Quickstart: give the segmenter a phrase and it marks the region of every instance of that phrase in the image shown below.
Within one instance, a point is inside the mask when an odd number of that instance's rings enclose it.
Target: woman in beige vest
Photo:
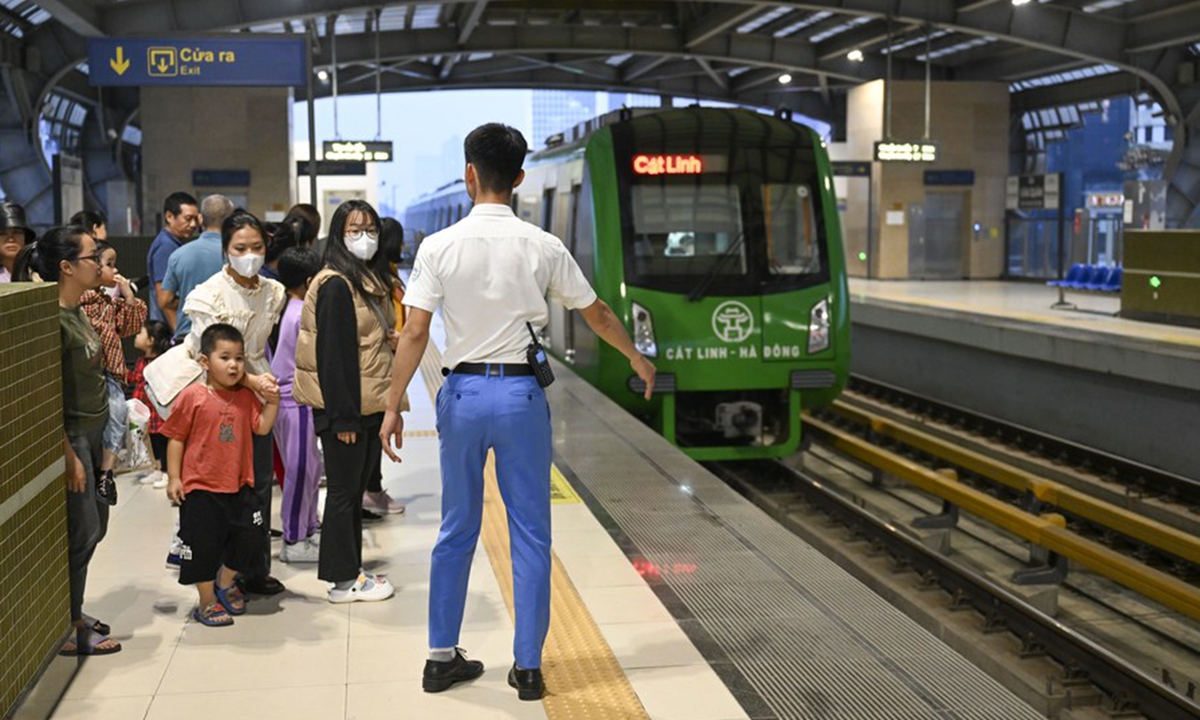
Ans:
[[[328,492],[322,522],[318,577],[333,584],[328,600],[338,603],[389,599],[395,591],[387,580],[362,570],[362,497],[383,449],[378,435],[386,405],[395,340],[385,309],[391,293],[387,259],[378,247],[380,220],[375,210],[365,201],[352,200],[342,204],[333,215],[324,259],[326,267],[310,283],[302,314],[293,391],[296,400],[314,408],[313,422],[324,452]]]

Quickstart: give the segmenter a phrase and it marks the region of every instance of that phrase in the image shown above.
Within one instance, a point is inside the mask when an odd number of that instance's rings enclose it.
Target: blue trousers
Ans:
[[[446,649],[458,645],[472,560],[480,532],[484,498],[483,475],[488,449],[495,451],[498,485],[507,510],[513,571],[515,614],[514,659],[521,669],[540,668],[542,648],[549,627],[551,554],[550,473],[552,450],[549,408],[543,391],[533,377],[501,377],[451,374],[446,380],[436,399],[442,482],[442,524],[432,553],[429,616],[429,647]]]

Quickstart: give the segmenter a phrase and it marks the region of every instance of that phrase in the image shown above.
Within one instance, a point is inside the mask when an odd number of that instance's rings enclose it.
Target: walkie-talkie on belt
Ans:
[[[547,356],[531,324],[527,322],[526,324],[532,339],[526,350],[527,361],[532,370],[539,385],[544,388],[552,384],[555,378]]]

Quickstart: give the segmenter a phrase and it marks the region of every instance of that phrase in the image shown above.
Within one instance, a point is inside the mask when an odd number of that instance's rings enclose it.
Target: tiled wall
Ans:
[[[0,634],[5,646],[0,658],[0,717],[6,714],[67,630],[70,622],[65,509],[62,467],[61,386],[57,286],[50,284],[0,284]]]

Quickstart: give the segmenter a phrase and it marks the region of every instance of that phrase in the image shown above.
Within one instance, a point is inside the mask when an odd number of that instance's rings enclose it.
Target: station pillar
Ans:
[[[264,221],[268,214],[283,214],[294,202],[296,169],[293,157],[292,130],[293,98],[291,88],[265,87],[145,87],[141,89],[143,208],[143,234],[153,235],[161,226],[162,202],[172,192],[185,190],[200,200],[206,195],[220,192]]]
[[[877,141],[924,142],[926,84],[913,81],[875,81],[851,88],[847,100],[846,141],[828,146],[832,161],[871,162],[870,178],[849,177],[837,179],[849,273],[854,276],[890,279],[935,279],[998,278],[1003,273],[1005,197],[1009,158],[1009,92],[1006,84],[991,82],[933,82],[930,88],[930,131],[927,140],[937,146],[935,162],[874,162],[874,146]]]

